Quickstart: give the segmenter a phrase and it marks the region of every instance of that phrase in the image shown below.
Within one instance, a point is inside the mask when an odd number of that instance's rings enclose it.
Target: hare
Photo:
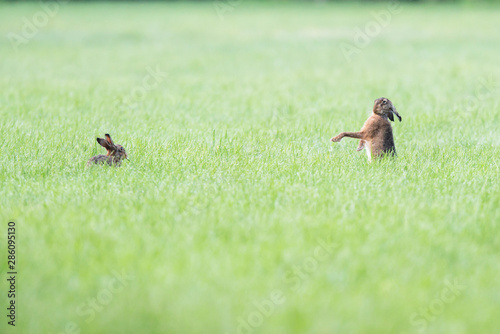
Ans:
[[[388,154],[395,156],[396,152],[391,124],[389,120],[394,122],[394,116],[395,114],[401,123],[402,118],[396,110],[396,109],[389,99],[382,97],[375,100],[372,114],[364,124],[360,132],[343,132],[331,139],[332,142],[339,142],[342,138],[347,137],[355,138],[360,140],[357,150],[360,151],[364,148],[367,150],[368,160],[371,161],[372,157],[376,158]]]
[[[123,159],[127,159],[128,157],[126,153],[124,148],[120,145],[115,145],[112,140],[109,134],[105,134],[106,139],[101,138],[97,138],[97,142],[107,150],[107,155],[98,155],[93,157],[87,162],[87,166],[90,166],[94,164],[102,164],[106,163],[111,166],[120,166]]]

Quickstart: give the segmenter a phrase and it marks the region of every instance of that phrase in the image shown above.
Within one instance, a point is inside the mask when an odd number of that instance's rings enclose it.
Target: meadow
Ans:
[[[392,13],[387,4],[276,3],[236,1],[219,8],[212,3],[62,3],[48,13],[37,3],[0,3],[0,109],[1,333],[273,333],[497,333],[499,328],[500,174],[500,67],[499,6],[490,5],[415,5],[403,3]],[[347,138],[335,144],[328,139],[342,131],[358,131],[369,115],[375,98],[390,97],[404,121],[392,123],[398,157],[368,164],[365,152],[356,152],[358,141]],[[18,271],[16,327],[7,325],[7,222],[16,222]],[[88,158],[106,151],[95,142],[107,132],[130,155],[121,168],[85,168]]]

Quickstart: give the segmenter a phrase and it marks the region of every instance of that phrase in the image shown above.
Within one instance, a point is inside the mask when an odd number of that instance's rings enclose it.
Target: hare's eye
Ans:
[[[387,101],[385,99],[382,103],[385,105],[386,103],[387,105]]]

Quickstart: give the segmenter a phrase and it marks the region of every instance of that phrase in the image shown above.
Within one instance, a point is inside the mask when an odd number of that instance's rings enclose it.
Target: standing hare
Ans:
[[[367,120],[359,132],[343,132],[331,139],[332,142],[339,142],[342,138],[347,137],[355,138],[360,140],[357,150],[360,151],[364,148],[367,150],[368,160],[371,161],[373,155],[374,158],[388,154],[395,156],[396,152],[391,124],[389,120],[394,122],[394,115],[396,115],[401,123],[402,118],[396,110],[392,103],[389,99],[381,97],[381,98],[375,100],[372,114]]]
[[[87,162],[87,166],[90,166],[94,164],[102,164],[106,163],[111,166],[120,166],[123,159],[127,159],[128,157],[126,153],[124,148],[120,145],[114,144],[109,134],[105,134],[106,139],[101,138],[97,138],[97,142],[107,150],[107,155],[98,155],[93,157]]]

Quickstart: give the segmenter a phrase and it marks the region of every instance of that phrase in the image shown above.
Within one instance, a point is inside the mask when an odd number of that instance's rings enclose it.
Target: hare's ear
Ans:
[[[105,139],[101,138],[97,138],[97,142],[107,150],[107,156],[109,156],[113,150],[112,146],[110,146],[108,142]]]
[[[115,145],[114,144],[109,134],[105,134],[106,139],[108,143],[109,143],[111,147]]]
[[[97,140],[98,143],[109,151],[110,149],[111,151],[111,149],[108,142],[105,139],[101,138],[98,137]]]
[[[394,121],[394,116],[392,112],[391,112],[389,114],[388,112],[388,117],[393,123]]]
[[[402,118],[396,110],[394,108],[393,112],[398,118],[401,123],[402,119]]]

